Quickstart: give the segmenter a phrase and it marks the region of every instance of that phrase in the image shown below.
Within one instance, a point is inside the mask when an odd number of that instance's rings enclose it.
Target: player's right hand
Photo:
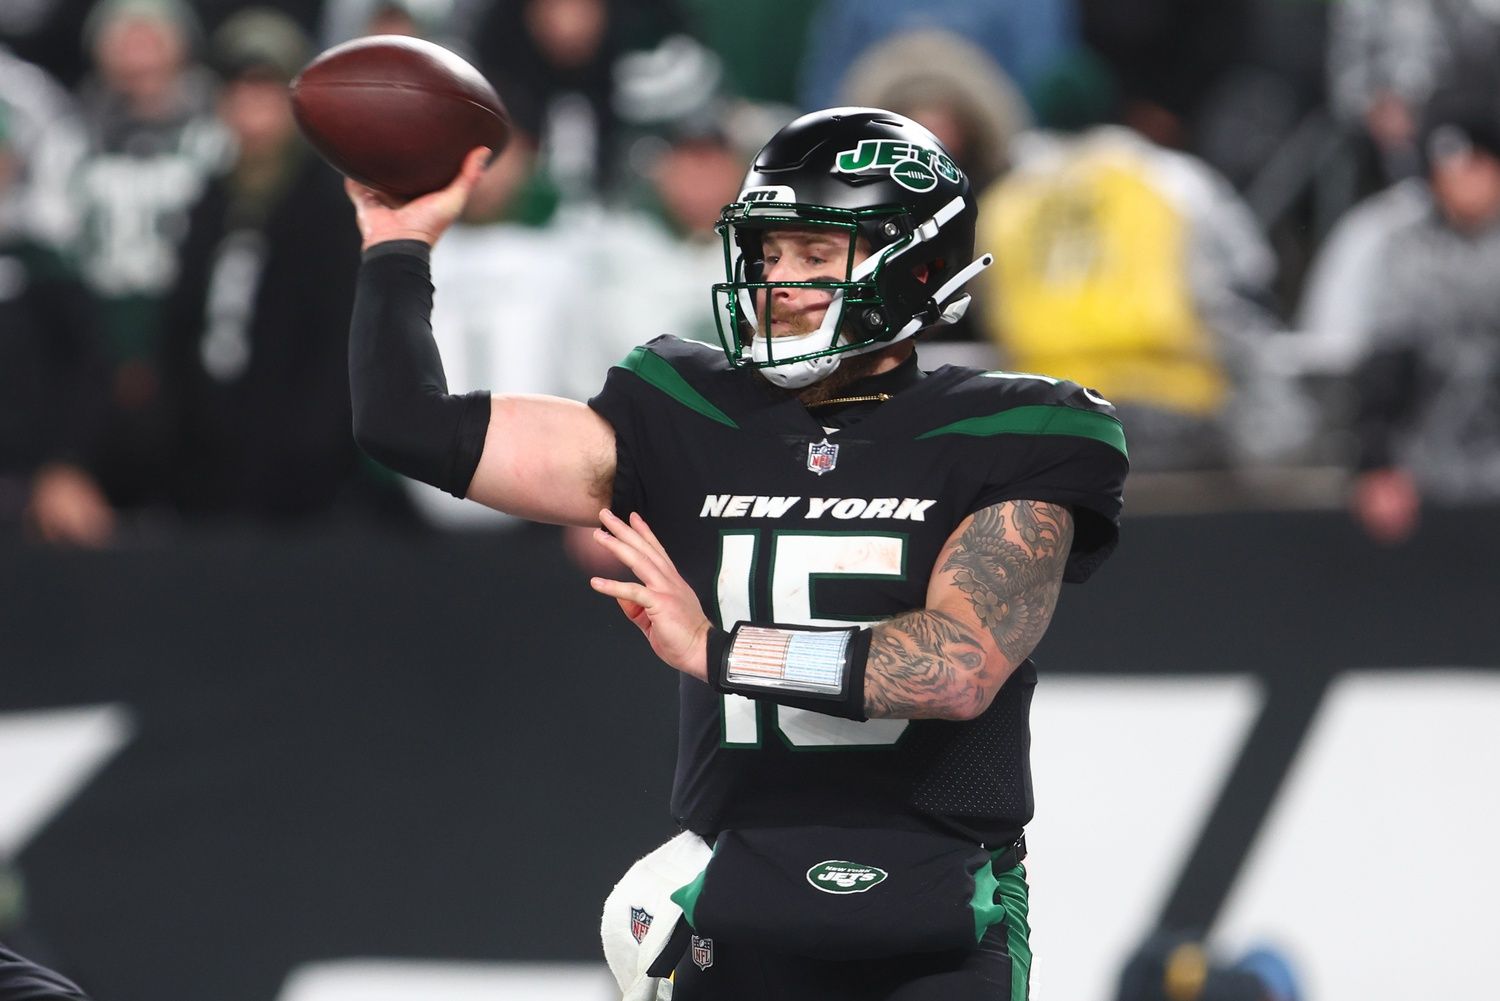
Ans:
[[[345,190],[354,206],[364,250],[377,243],[400,239],[415,239],[432,246],[459,215],[487,165],[491,151],[484,147],[477,147],[468,154],[458,174],[447,187],[404,203],[346,177]]]

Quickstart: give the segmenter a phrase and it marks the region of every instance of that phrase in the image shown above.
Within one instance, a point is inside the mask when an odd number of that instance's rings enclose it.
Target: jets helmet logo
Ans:
[[[891,169],[891,176],[899,184],[913,191],[920,192],[931,190],[937,183],[937,177],[933,169],[916,159],[908,159],[893,165]]]
[[[834,171],[841,174],[866,175],[888,172],[897,183],[915,192],[926,192],[936,187],[940,180],[958,184],[964,176],[950,157],[936,149],[894,139],[864,139],[855,148],[842,151],[836,156]]]

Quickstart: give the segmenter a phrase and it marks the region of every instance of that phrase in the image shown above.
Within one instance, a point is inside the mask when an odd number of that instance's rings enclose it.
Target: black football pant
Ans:
[[[767,952],[715,942],[706,947],[697,939],[676,966],[672,1001],[1026,1001],[1025,986],[1012,993],[1012,963],[1003,924],[991,927],[975,949],[855,961],[829,961]]]

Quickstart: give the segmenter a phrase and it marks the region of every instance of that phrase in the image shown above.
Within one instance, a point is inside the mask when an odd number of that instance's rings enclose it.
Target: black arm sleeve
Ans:
[[[466,495],[482,454],[490,413],[489,392],[450,395],[430,324],[433,291],[425,243],[403,240],[378,244],[365,252],[356,285],[349,348],[349,369],[354,436],[361,448],[375,460],[404,475],[438,487],[460,498]]]
[[[1358,451],[1356,464],[1358,471],[1387,468],[1395,463],[1394,443],[1398,429],[1409,420],[1415,408],[1418,392],[1417,360],[1415,350],[1405,348],[1378,352],[1369,357],[1354,374],[1353,383],[1357,402],[1354,427]]]
[[[87,997],[77,986],[58,974],[40,966],[0,946],[0,1001],[88,1001]]]

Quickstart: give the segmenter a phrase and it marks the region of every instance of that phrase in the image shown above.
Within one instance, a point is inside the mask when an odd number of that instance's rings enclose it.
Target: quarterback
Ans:
[[[356,438],[369,454],[397,471],[515,515],[560,524],[588,525],[636,579],[591,581],[641,630],[660,659],[680,673],[679,746],[671,809],[684,834],[637,864],[610,897],[603,920],[605,948],[626,997],[686,1000],[1025,999],[1030,966],[1023,828],[1032,816],[1028,714],[1037,672],[1028,657],[1050,623],[1063,581],[1084,581],[1114,548],[1127,465],[1124,435],[1109,403],[1084,387],[1040,375],[918,366],[916,336],[960,317],[970,301],[963,286],[991,261],[973,250],[976,210],[968,179],[930,131],[882,109],[841,108],[804,115],[775,134],[754,159],[737,199],[720,214],[726,275],[712,288],[722,349],[662,336],[632,351],[587,404],[540,396],[449,395],[428,323],[433,291],[425,259],[483,170],[484,151],[475,150],[450,188],[399,206],[349,181],[365,246],[349,347]]]

